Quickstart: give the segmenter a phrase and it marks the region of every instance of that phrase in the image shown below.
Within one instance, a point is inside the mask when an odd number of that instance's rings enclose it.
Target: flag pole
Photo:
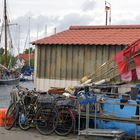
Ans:
[[[109,21],[109,25],[111,25],[111,5],[112,4],[108,3],[110,6],[110,10]]]
[[[109,25],[111,25],[111,4],[109,2],[105,1],[105,10],[106,14],[106,18],[105,25],[108,25],[108,10],[109,12]],[[106,8],[110,8],[108,9],[106,9]],[[107,6],[108,5],[110,6]]]
[[[108,11],[106,11],[106,23],[105,23],[107,27],[108,23]]]
[[[106,27],[108,24],[108,10],[105,9],[106,14],[106,18],[105,23]],[[105,2],[105,7],[106,9],[106,0]]]

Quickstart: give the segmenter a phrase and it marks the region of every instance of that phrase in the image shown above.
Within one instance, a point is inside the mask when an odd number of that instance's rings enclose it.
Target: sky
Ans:
[[[56,32],[60,32],[64,30],[69,29],[69,26],[76,25],[105,25],[105,1],[103,0],[7,0],[8,6],[8,14],[11,23],[16,23],[21,26],[20,27],[20,35],[18,34],[14,36],[18,37],[17,36],[21,39],[20,43],[21,47],[21,52],[24,48],[28,47],[28,42],[31,41],[44,37],[54,34],[54,28],[56,28]],[[123,24],[140,24],[140,12],[139,8],[140,2],[139,0],[107,0],[111,5],[111,9],[112,25]],[[0,13],[4,12],[2,10],[3,4],[3,0],[0,0]],[[28,38],[29,28],[29,24],[30,26],[30,37],[31,35],[30,41]]]

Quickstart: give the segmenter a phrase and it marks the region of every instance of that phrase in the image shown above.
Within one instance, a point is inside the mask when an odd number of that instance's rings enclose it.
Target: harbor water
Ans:
[[[9,106],[10,98],[10,93],[13,87],[14,86],[16,85],[0,85],[0,108],[7,108]],[[27,81],[29,82],[20,82],[20,85],[27,88],[32,89],[34,88],[34,83],[31,81]]]

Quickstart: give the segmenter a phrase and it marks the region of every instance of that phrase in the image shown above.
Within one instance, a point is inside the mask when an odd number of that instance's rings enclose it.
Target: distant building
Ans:
[[[36,88],[42,90],[46,90],[50,87],[64,87],[72,85],[76,85],[79,80],[84,76],[94,72],[100,65],[112,58],[115,54],[121,50],[134,42],[140,38],[140,25],[114,25],[112,26],[73,26],[69,28],[69,30],[64,31],[48,37],[35,41],[31,44],[35,45],[35,59],[36,65],[35,63]]]
[[[23,63],[25,65],[28,63],[29,59],[32,60],[34,60],[34,54],[20,54],[16,56],[16,58],[19,62],[20,59],[20,63]],[[30,56],[29,57],[29,55],[30,55]]]

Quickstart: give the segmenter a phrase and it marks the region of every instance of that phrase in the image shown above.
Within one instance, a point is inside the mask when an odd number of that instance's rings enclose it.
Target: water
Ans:
[[[0,108],[7,108],[9,106],[10,96],[10,91],[13,89],[11,88],[15,85],[0,85]],[[26,87],[30,89],[33,89],[34,88],[34,84],[31,80],[30,82],[20,82],[20,85],[24,87]]]

